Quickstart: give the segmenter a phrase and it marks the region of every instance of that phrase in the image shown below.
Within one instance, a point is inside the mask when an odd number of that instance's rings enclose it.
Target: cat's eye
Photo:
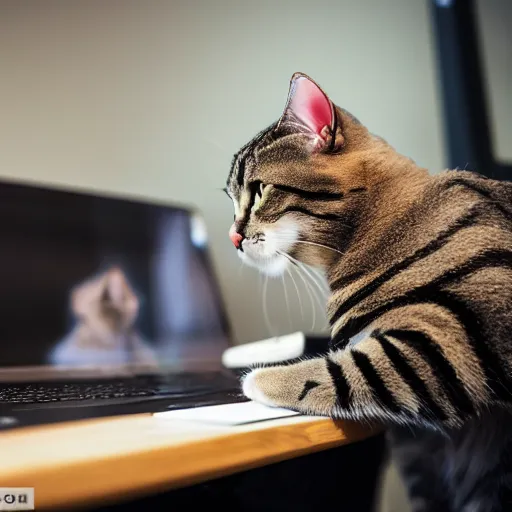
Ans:
[[[252,206],[251,211],[256,211],[260,205],[262,197],[260,190],[258,190],[254,197]]]
[[[251,206],[251,211],[256,211],[260,205],[264,190],[265,186],[262,182],[256,181],[250,184],[251,198],[252,205]]]

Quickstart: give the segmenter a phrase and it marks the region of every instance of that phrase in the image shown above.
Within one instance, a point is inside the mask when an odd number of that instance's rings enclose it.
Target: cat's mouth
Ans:
[[[295,243],[298,237],[298,228],[292,223],[279,221],[255,236],[244,239],[241,245],[241,250],[237,251],[241,259],[248,265],[257,269],[264,274],[274,277],[282,276],[292,259],[287,253]]]
[[[289,261],[285,255],[277,252],[269,255],[262,254],[263,251],[261,251],[254,247],[244,244],[248,247],[244,247],[242,251],[238,251],[239,256],[245,264],[257,269],[262,273],[274,277],[281,276],[285,271],[289,263]]]

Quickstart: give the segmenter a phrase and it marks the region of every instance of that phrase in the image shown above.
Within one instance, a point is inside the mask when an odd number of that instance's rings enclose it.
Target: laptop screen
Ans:
[[[229,331],[216,280],[208,257],[206,231],[201,216],[185,209],[7,183],[0,185],[0,376],[12,374],[14,370],[34,371],[34,366],[45,369],[103,371],[110,375],[113,368],[143,372],[149,369],[185,369],[209,362],[218,363],[229,342]]]

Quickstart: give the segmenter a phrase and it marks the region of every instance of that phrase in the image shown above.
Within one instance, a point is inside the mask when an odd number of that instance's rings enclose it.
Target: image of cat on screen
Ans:
[[[139,311],[139,301],[123,272],[118,267],[112,267],[104,273],[88,280],[74,288],[70,297],[70,306],[76,321],[74,328],[54,347],[49,356],[49,363],[55,365],[77,366],[85,365],[130,363],[157,364],[157,359],[154,352],[137,331],[134,325]]]

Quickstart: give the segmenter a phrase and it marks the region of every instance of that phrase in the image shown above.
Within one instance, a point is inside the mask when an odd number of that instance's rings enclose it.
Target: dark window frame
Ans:
[[[493,149],[481,60],[481,50],[476,19],[475,0],[431,0],[431,8],[436,44],[439,78],[444,116],[444,126],[448,167],[475,171],[488,177],[503,180],[512,180],[512,165],[496,159]]]

